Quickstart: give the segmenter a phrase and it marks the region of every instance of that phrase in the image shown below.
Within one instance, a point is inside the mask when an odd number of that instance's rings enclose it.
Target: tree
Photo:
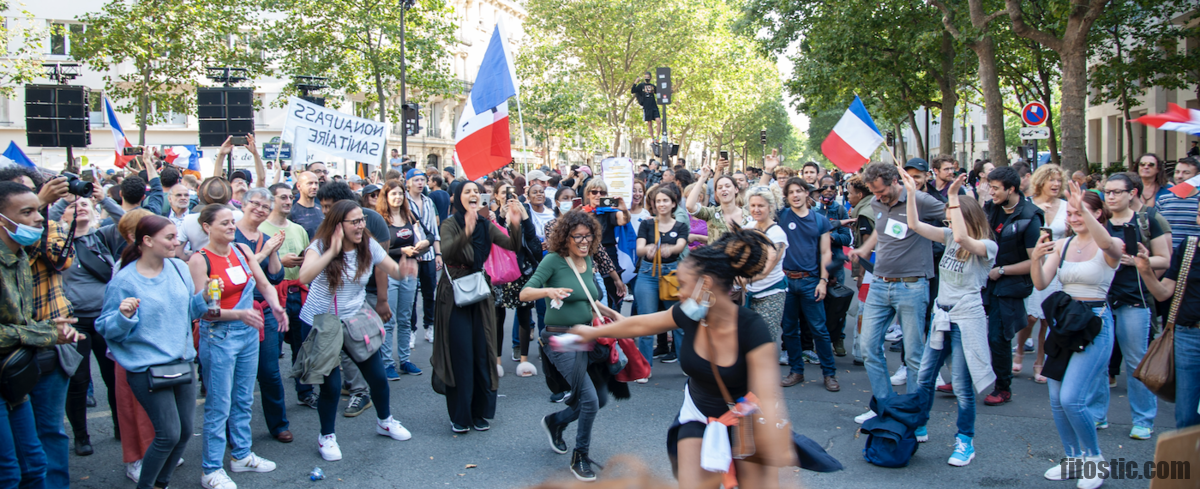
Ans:
[[[7,55],[0,58],[0,96],[11,99],[15,97],[17,88],[32,82],[43,75],[43,55],[45,51],[43,43],[47,29],[40,28],[32,13],[24,8],[24,4],[18,4],[19,10],[13,12],[11,0],[0,0],[0,12],[19,14],[19,17],[9,17],[8,22],[0,23],[0,39],[5,40],[2,44]],[[61,35],[66,33],[56,32]]]
[[[425,0],[403,14],[404,20],[401,24],[403,1],[361,0],[269,0],[266,8],[283,14],[285,18],[274,23],[270,29],[269,44],[280,53],[277,60],[281,76],[323,76],[331,89],[338,93],[363,96],[366,107],[376,108],[379,122],[398,122],[402,116],[401,108],[391,100],[398,96],[402,61],[407,67],[406,92],[419,94],[424,99],[460,93],[461,89],[450,71],[448,46],[456,44],[451,7],[443,0]],[[281,97],[295,92],[286,90]]]
[[[240,2],[233,0],[199,0],[181,1],[145,0],[128,3],[122,0],[112,0],[99,10],[77,17],[86,26],[71,54],[76,59],[104,73],[105,91],[118,111],[135,113],[138,119],[139,144],[145,144],[145,129],[150,123],[164,121],[168,112],[194,114],[196,98],[193,90],[203,81],[207,66],[225,66],[247,68],[250,80],[266,68],[255,37],[241,34],[240,27],[255,23],[249,10]],[[133,70],[116,70],[117,65],[131,63]]]
[[[1001,78],[1019,103],[1003,105],[1003,110],[1012,116],[1005,119],[1006,144],[1013,147],[1020,145],[1019,128],[1023,125],[1021,118],[1022,103],[1035,100],[1042,102],[1048,109],[1046,126],[1049,131],[1048,147],[1052,163],[1061,165],[1061,156],[1058,143],[1061,111],[1053,101],[1062,99],[1057,95],[1061,74],[1059,58],[1046,47],[1028,39],[1017,37],[1008,30],[997,36],[997,68]],[[1042,25],[1042,29],[1057,29],[1052,25]],[[1027,16],[1027,21],[1035,20]]]
[[[1067,173],[1081,170],[1087,171],[1085,148],[1088,44],[1092,27],[1104,12],[1111,0],[1049,0],[1045,10],[1047,20],[1057,19],[1056,25],[1063,27],[1057,32],[1032,26],[1026,22],[1022,2],[1018,0],[1004,0],[1015,35],[1037,42],[1058,54],[1062,66],[1061,89],[1062,130],[1063,140],[1062,148],[1063,166]]]
[[[1131,142],[1133,138],[1131,109],[1140,105],[1138,98],[1151,87],[1160,86],[1170,89],[1183,89],[1195,86],[1196,78],[1188,76],[1185,67],[1200,64],[1200,54],[1193,49],[1190,57],[1178,52],[1177,45],[1179,39],[1196,38],[1200,33],[1200,26],[1190,21],[1198,15],[1194,1],[1184,0],[1115,0],[1096,23],[1090,44],[1091,58],[1099,60],[1090,70],[1088,81],[1093,93],[1091,104],[1116,103],[1124,117],[1125,141]],[[1136,161],[1132,143],[1124,144],[1126,164]]]
[[[595,91],[593,85],[583,82],[576,70],[577,66],[565,59],[560,45],[541,36],[540,32],[532,31],[517,56],[518,75],[521,83],[521,105],[527,131],[541,149],[544,164],[552,165],[553,143],[558,140],[560,151],[567,141],[577,141],[588,150],[606,146],[597,142],[607,138],[605,122],[605,98]]]

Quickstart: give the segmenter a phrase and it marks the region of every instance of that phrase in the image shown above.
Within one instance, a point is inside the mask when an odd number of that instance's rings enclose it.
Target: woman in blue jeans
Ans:
[[[362,208],[355,201],[341,200],[330,208],[305,252],[298,279],[309,286],[309,293],[300,314],[302,334],[307,335],[317,314],[333,313],[343,320],[352,318],[365,306],[367,282],[373,269],[396,280],[416,276],[416,261],[403,258],[398,263],[389,257],[381,245],[368,234]],[[370,393],[377,415],[376,433],[400,441],[411,439],[411,434],[390,413],[390,395],[381,354],[377,352],[364,362],[355,362],[370,387]],[[318,409],[321,427],[318,442],[319,454],[327,461],[341,460],[342,456],[334,431],[342,377],[339,368],[334,367],[324,378],[320,391]],[[385,321],[390,319],[386,313],[381,319]]]
[[[409,360],[411,351],[410,346],[412,315],[406,313],[414,308],[416,295],[417,277],[406,277],[398,279],[388,277],[387,301],[393,310],[393,318],[385,323],[385,338],[381,351],[386,374],[389,380],[399,380],[400,374],[421,375],[422,371]],[[376,209],[388,224],[389,240],[388,256],[397,262],[406,258],[414,259],[424,253],[431,244],[410,210],[404,188],[397,179],[384,185],[383,197],[378,200]],[[397,360],[392,359],[393,347],[397,348]]]
[[[205,370],[205,384],[208,390],[205,405],[201,486],[206,489],[237,489],[223,468],[226,442],[232,447],[230,468],[234,472],[269,472],[275,469],[275,463],[257,456],[251,450],[251,434],[250,425],[254,383],[259,369],[259,335],[265,326],[264,313],[253,304],[255,289],[264,297],[279,331],[287,331],[287,311],[279,305],[277,295],[254,256],[254,250],[235,241],[237,230],[231,206],[213,203],[201,210],[198,221],[210,241],[189,260],[189,270],[198,293],[205,290],[210,279],[218,279],[221,289],[220,313],[213,317],[207,316],[201,320],[199,359]]]
[[[1054,242],[1046,235],[1042,236],[1032,255],[1031,277],[1037,290],[1045,290],[1057,274],[1062,284],[1062,291],[1091,308],[1102,321],[1102,330],[1083,351],[1072,353],[1065,372],[1059,381],[1047,373],[1052,411],[1067,458],[1063,463],[1075,461],[1098,462],[1103,460],[1097,436],[1097,414],[1090,407],[1100,400],[1107,406],[1108,390],[1106,372],[1113,345],[1113,321],[1110,308],[1106,301],[1109,287],[1124,250],[1121,240],[1111,237],[1104,226],[1110,214],[1098,194],[1082,191],[1076,182],[1070,182],[1068,190],[1067,223],[1076,236]],[[1049,481],[1079,477],[1078,489],[1098,488],[1104,481],[1099,475],[1091,477],[1065,469],[1061,463],[1049,469],[1044,475]],[[1083,464],[1073,463],[1066,467],[1078,466]]]
[[[660,300],[659,278],[676,271],[679,254],[686,250],[690,227],[689,223],[678,221],[673,217],[680,198],[672,189],[655,186],[646,195],[646,201],[650,203],[653,218],[642,221],[637,234],[636,252],[641,259],[641,265],[635,285],[634,294],[636,299],[637,313],[641,315],[650,314],[669,309],[677,302]],[[654,336],[645,336],[637,339],[638,349],[647,360],[652,364]],[[647,378],[637,380],[638,384],[649,382]],[[660,269],[655,266],[656,261],[661,263]]]
[[[958,406],[956,446],[948,461],[949,465],[961,467],[969,464],[976,455],[973,447],[976,396],[996,380],[991,367],[987,336],[988,326],[980,292],[986,284],[998,251],[985,213],[974,198],[959,199],[958,191],[967,178],[961,175],[949,186],[947,207],[950,229],[938,227],[919,221],[916,199],[907,199],[907,215],[908,227],[927,239],[941,242],[947,247],[939,265],[939,283],[932,324],[918,375],[918,386],[928,397],[923,410],[928,413],[932,407],[936,377],[947,360],[952,366],[952,383]],[[899,173],[910,196],[917,191],[915,181],[905,171]],[[923,426],[916,430],[917,442],[928,441],[928,430]]]
[[[1147,250],[1140,244],[1136,264],[1140,275],[1148,290],[1160,301],[1167,301],[1175,295],[1177,282],[1182,272],[1186,278],[1186,287],[1175,316],[1174,337],[1174,360],[1176,385],[1175,418],[1177,430],[1200,424],[1200,260],[1195,260],[1198,239],[1189,236],[1174,250],[1170,267],[1160,282],[1151,268]],[[1191,253],[1193,257],[1187,271],[1182,270],[1185,255]],[[1200,213],[1196,220],[1200,224]]]

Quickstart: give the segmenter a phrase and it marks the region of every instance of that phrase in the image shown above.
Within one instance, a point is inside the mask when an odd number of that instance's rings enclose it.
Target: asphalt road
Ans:
[[[419,338],[411,360],[427,373],[390,383],[392,412],[413,434],[412,440],[399,442],[375,434],[373,408],[357,418],[337,417],[337,432],[344,459],[325,463],[317,453],[318,412],[296,404],[289,378],[287,412],[295,442],[285,445],[268,436],[256,392],[252,424],[255,453],[279,464],[275,472],[230,474],[240,488],[306,487],[487,488],[529,487],[545,481],[570,478],[569,456],[553,453],[539,424],[541,417],[564,407],[549,402],[544,377],[517,378],[506,347],[504,365],[508,373],[500,382],[497,414],[489,431],[455,435],[450,429],[444,398],[431,390],[429,369],[430,344]],[[1050,482],[1041,475],[1064,454],[1050,411],[1046,386],[1031,381],[1031,356],[1027,356],[1025,371],[1013,381],[1014,402],[998,407],[984,406],[979,395],[974,462],[962,468],[947,465],[955,434],[956,406],[953,396],[937,395],[929,427],[930,441],[922,445],[906,469],[881,469],[862,460],[865,436],[859,436],[853,417],[865,411],[871,396],[864,368],[852,365],[852,357],[836,358],[842,392],[830,393],[821,386],[819,365],[807,365],[807,383],[783,390],[796,431],[816,440],[843,463],[846,470],[826,475],[786,468],[782,474],[783,487],[878,487],[927,489],[933,487],[1074,487],[1073,482]],[[680,408],[685,379],[677,364],[655,364],[649,384],[631,384],[632,400],[612,401],[599,412],[593,431],[591,458],[601,462],[624,459],[626,467],[639,466],[665,481],[672,481],[665,446],[666,430]],[[95,454],[84,458],[70,454],[70,468],[75,488],[132,488],[135,484],[125,476],[119,442],[113,438],[111,419],[103,395],[96,396],[101,405],[88,411]],[[1124,371],[1112,393],[1109,429],[1098,432],[1105,457],[1141,462],[1153,460],[1155,442],[1129,439],[1130,416]],[[199,487],[203,406],[197,407],[196,432],[172,481],[172,488]],[[1156,433],[1174,428],[1174,405],[1160,402]],[[1104,487],[1148,487],[1146,480],[1109,480]],[[306,475],[318,465],[328,479],[312,483]],[[575,430],[573,424],[563,438],[573,447]],[[898,353],[887,354],[892,370],[900,363]],[[602,479],[621,472],[611,468],[598,473]],[[97,394],[104,385],[93,367]]]

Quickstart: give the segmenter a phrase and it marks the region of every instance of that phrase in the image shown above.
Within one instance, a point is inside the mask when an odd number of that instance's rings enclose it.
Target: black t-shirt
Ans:
[[[387,249],[389,256],[398,261],[403,255],[401,248],[409,246],[413,246],[416,242],[416,236],[411,222],[403,226],[396,226],[388,225],[390,243]]]
[[[364,215],[365,223],[367,230],[371,235],[384,249],[388,249],[389,243],[389,233],[387,221],[375,210],[364,207],[361,207],[362,211]],[[372,294],[377,294],[377,289],[375,282],[374,270],[368,282],[365,287],[366,292]]]
[[[602,229],[601,245],[605,247],[616,245],[615,229],[617,226],[617,212],[608,212],[606,213],[594,213],[593,215],[599,223]]]
[[[640,106],[653,105],[656,103],[655,99],[656,87],[653,83],[642,82],[634,85],[632,91],[636,96],[636,97]]]
[[[1109,289],[1108,300],[1125,305],[1136,305],[1144,307],[1155,300],[1141,281],[1139,274],[1135,266],[1120,265],[1116,271]],[[1125,249],[1127,254],[1136,255],[1137,245],[1140,241],[1141,235],[1136,216],[1127,223],[1119,225],[1114,225],[1110,222],[1107,227],[1111,236],[1121,239],[1125,242]],[[1156,219],[1148,219],[1150,239],[1154,239],[1165,234]]]
[[[663,246],[675,246],[680,238],[686,242],[689,234],[689,225],[678,221],[671,228],[667,229],[659,227],[659,238],[654,237],[655,219],[645,219],[640,225],[638,232],[637,237],[645,240],[647,244],[654,244],[658,239]],[[672,263],[678,260],[678,255],[671,255],[662,258],[662,263]]]
[[[698,322],[692,320],[676,305],[670,309],[676,325],[684,331],[682,346],[679,355],[681,368],[690,377],[688,381],[689,389],[696,407],[707,417],[718,417],[725,413],[728,409],[712,371],[711,364],[695,352],[694,345],[696,335],[701,334]],[[737,322],[738,355],[734,364],[729,367],[718,366],[723,381],[731,396],[735,401],[749,392],[748,369],[746,358],[749,352],[764,344],[773,342],[765,322],[759,314],[747,308],[739,308]]]
[[[1194,256],[1187,277],[1186,289],[1177,313],[1176,324],[1182,327],[1192,327],[1200,323],[1200,259]],[[1173,252],[1171,266],[1163,277],[1167,279],[1177,280],[1182,266],[1184,251],[1187,244],[1186,238]]]

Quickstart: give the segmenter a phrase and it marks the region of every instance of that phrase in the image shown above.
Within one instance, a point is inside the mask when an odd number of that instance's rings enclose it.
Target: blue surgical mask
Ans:
[[[699,321],[705,318],[711,305],[711,293],[702,289],[703,282],[702,280],[697,283],[696,289],[693,294],[679,305],[680,309],[686,316],[695,321]],[[703,302],[697,302],[695,298],[704,293],[704,298]]]
[[[559,209],[561,213],[567,213],[572,209],[573,205],[573,201],[564,201],[559,203]]]
[[[17,226],[17,231],[9,231],[6,227],[5,230],[15,242],[22,246],[29,246],[37,243],[42,237],[43,229],[18,223],[0,213],[0,216]]]

